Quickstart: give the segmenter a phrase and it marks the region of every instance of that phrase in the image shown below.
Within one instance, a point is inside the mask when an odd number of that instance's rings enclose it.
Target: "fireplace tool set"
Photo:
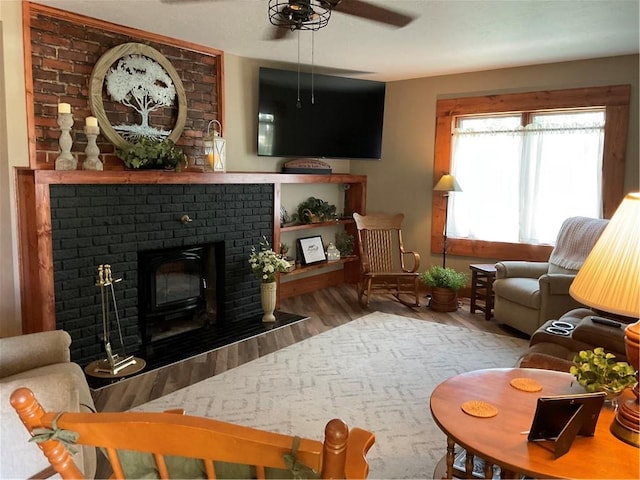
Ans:
[[[135,366],[129,373],[134,373],[144,367],[145,362],[138,359],[131,355],[127,356],[123,340],[114,287],[114,284],[120,282],[123,278],[113,279],[110,264],[98,265],[98,279],[96,285],[100,288],[102,309],[103,339],[107,358],[94,362],[90,366],[94,367],[89,373],[94,373],[98,376],[116,376],[128,367]],[[122,356],[113,352],[110,341],[110,305],[109,296],[111,296],[118,331],[119,339],[122,351]]]

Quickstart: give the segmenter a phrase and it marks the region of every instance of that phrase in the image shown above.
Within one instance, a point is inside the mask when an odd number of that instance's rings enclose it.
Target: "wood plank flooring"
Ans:
[[[124,380],[104,388],[92,390],[97,411],[123,411],[220,373],[257,358],[375,311],[383,312],[481,331],[523,337],[520,333],[508,327],[496,324],[494,320],[486,321],[483,312],[470,313],[468,299],[461,299],[461,306],[456,312],[444,313],[435,312],[426,307],[426,297],[421,307],[411,308],[399,303],[388,294],[372,297],[369,307],[365,309],[359,305],[355,287],[345,284],[286,299],[281,302],[279,310],[310,317],[305,320],[256,337],[209,352],[172,365]]]

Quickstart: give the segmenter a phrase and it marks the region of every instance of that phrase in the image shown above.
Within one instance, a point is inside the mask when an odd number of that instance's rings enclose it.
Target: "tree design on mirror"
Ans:
[[[108,51],[98,60],[91,75],[89,104],[92,112],[97,118],[104,134],[116,147],[123,149],[143,138],[161,141],[165,139],[177,142],[185,126],[187,107],[185,91],[181,79],[167,58],[150,46],[136,43],[127,43],[115,47]],[[105,98],[122,106],[118,110],[124,111],[127,115],[118,114],[113,116],[120,122],[113,126],[105,109]],[[176,121],[170,126],[152,126],[151,114],[157,114],[157,118],[168,116]],[[129,110],[133,110],[140,119],[139,123],[129,121],[132,117]],[[164,110],[168,110],[170,115],[163,114]],[[123,123],[122,118],[128,119]]]

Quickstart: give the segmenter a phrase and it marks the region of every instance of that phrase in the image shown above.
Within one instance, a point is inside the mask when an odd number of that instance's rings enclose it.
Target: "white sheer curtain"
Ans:
[[[460,120],[460,127],[454,131],[452,173],[464,191],[450,195],[448,232],[451,237],[518,243],[553,244],[562,221],[571,216],[600,217],[602,212],[601,197],[601,183],[604,130],[604,111],[573,113],[548,113],[531,115],[531,123],[522,129],[520,114],[492,117],[474,117]]]

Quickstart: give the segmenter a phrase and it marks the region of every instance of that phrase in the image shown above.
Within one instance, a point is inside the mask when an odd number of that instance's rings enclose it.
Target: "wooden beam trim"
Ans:
[[[30,21],[31,17],[30,12],[30,2],[23,2],[22,7],[23,52],[24,60],[25,92],[27,123],[28,144],[29,168],[35,169],[37,164],[36,153],[35,117],[34,104],[34,98],[33,77]]]
[[[624,196],[624,175],[630,93],[630,85],[620,85],[604,87],[582,88],[520,94],[511,94],[438,100],[436,108],[437,113],[433,183],[435,184],[442,175],[450,172],[453,124],[457,115],[536,110],[556,108],[578,108],[586,106],[606,106],[605,142],[603,156],[603,218],[610,218]],[[447,250],[448,254],[484,258],[515,259],[535,261],[547,260],[552,247],[471,240],[449,237]],[[437,254],[442,252],[443,238],[445,199],[439,192],[433,192],[431,223],[431,252]]]
[[[569,89],[535,92],[489,95],[451,99],[442,99],[437,101],[436,116],[453,116],[477,114],[492,112],[510,112],[549,109],[628,105],[631,89],[630,85],[616,85],[614,86]]]

